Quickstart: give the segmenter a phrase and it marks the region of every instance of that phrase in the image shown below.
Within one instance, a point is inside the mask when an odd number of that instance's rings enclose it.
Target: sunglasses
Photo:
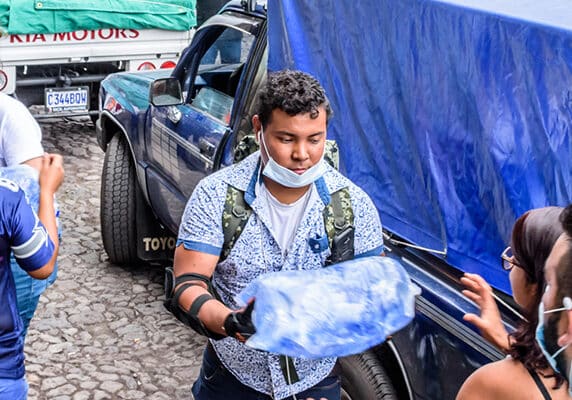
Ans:
[[[520,267],[520,265],[519,264],[515,262],[515,258],[511,248],[509,245],[502,253],[501,256],[501,260],[502,266],[504,270],[508,271],[512,270],[514,266],[516,266]]]

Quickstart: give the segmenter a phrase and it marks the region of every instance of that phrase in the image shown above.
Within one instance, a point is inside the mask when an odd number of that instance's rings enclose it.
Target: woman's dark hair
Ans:
[[[572,204],[569,204],[562,212],[560,216],[560,221],[565,233],[564,238],[564,243],[567,247],[567,251],[561,255],[557,269],[556,280],[557,278],[557,302],[562,304],[564,297],[572,297]]]
[[[567,234],[569,236],[572,238],[572,204],[569,204],[562,212],[560,216],[560,221],[562,225],[564,230]]]
[[[272,110],[279,109],[291,116],[309,113],[311,118],[317,118],[320,106],[325,109],[327,121],[331,118],[332,112],[330,105],[324,90],[318,81],[310,75],[300,71],[290,70],[281,70],[283,71],[272,72],[268,74],[266,84],[258,91],[257,108],[257,113],[264,128],[271,120]]]
[[[545,283],[544,274],[544,264],[549,255],[554,244],[563,231],[559,218],[562,211],[562,207],[545,207],[528,211],[518,218],[513,227],[511,245],[516,264],[515,268],[521,268],[525,271],[527,282],[531,284],[536,284],[538,289],[535,294],[529,310],[523,310],[527,321],[522,321],[512,335],[513,341],[508,352],[512,358],[523,363],[527,369],[536,370],[543,370],[551,367],[536,342],[536,327],[538,323],[538,315],[537,311],[544,292]],[[555,374],[556,387],[560,387],[565,380],[559,375]]]

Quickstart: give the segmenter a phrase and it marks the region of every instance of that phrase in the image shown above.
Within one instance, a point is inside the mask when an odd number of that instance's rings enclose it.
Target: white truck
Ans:
[[[11,33],[8,28],[0,25],[0,91],[14,96],[27,105],[44,105],[45,112],[34,113],[37,118],[49,117],[55,114],[62,116],[68,115],[89,114],[94,121],[98,115],[97,100],[100,81],[109,74],[115,72],[145,70],[174,67],[183,49],[189,44],[194,32],[194,27],[186,30],[150,29],[140,29],[113,27],[94,29],[82,29],[69,32]]]

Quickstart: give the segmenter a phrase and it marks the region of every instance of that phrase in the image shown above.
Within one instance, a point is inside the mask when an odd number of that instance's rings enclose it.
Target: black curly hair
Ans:
[[[273,110],[279,109],[291,116],[309,113],[311,118],[317,118],[321,107],[325,109],[327,122],[331,118],[332,114],[331,106],[323,88],[315,78],[308,74],[301,71],[293,70],[283,70],[275,72],[269,72],[266,82],[259,91],[257,95],[257,108],[256,112],[264,128],[270,123]]]
[[[514,224],[512,232],[511,245],[515,260],[516,267],[524,270],[528,283],[537,285],[538,289],[535,294],[530,310],[523,310],[527,320],[521,322],[511,335],[513,339],[508,353],[514,359],[521,362],[527,369],[541,371],[546,369],[550,366],[535,340],[538,321],[538,315],[537,311],[544,292],[545,283],[544,274],[544,264],[549,255],[554,244],[563,231],[559,219],[562,212],[562,207],[545,207],[528,211],[519,217]],[[561,386],[564,380],[559,374],[555,374],[556,388]]]
[[[564,230],[567,234],[568,236],[572,238],[572,204],[569,204],[563,211],[560,216],[560,221]]]

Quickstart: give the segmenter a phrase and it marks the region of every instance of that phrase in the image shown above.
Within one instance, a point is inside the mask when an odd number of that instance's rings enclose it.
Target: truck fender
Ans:
[[[385,342],[374,349],[375,354],[385,370],[388,374],[394,387],[398,394],[400,399],[412,400],[414,399],[413,390],[403,361],[395,344],[391,338],[388,338]]]
[[[148,192],[147,194],[146,176],[144,168],[136,163],[136,159],[132,144],[125,129],[113,114],[104,109],[101,113],[99,118],[96,123],[97,140],[101,149],[105,152],[108,144],[115,135],[122,135],[128,145],[131,158],[135,166],[136,170],[137,181],[146,202],[149,203]]]
[[[342,399],[361,400],[413,400],[413,392],[405,371],[404,365],[395,346],[389,337],[386,342],[361,353],[339,358],[336,368],[341,379],[342,393]]]
[[[123,134],[127,140],[128,136],[124,128],[118,121],[115,116],[106,110],[102,110],[99,118],[96,123],[97,140],[100,147],[105,153],[108,143],[115,134],[119,132]],[[132,155],[134,154],[128,139],[128,141]]]

